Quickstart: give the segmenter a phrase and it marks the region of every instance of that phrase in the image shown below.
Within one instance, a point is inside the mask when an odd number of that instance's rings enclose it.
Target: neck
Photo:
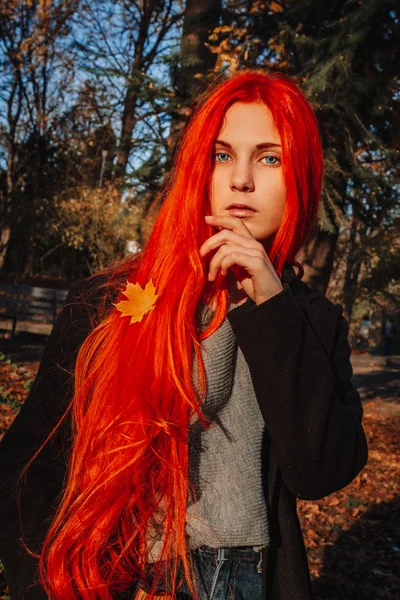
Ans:
[[[247,298],[247,295],[243,288],[230,269],[227,274],[227,289],[229,297],[229,301],[236,304],[244,302]]]
[[[241,285],[237,280],[232,271],[230,269],[226,276],[227,281],[228,301],[229,303],[240,304],[244,303],[248,297]],[[210,307],[214,312],[216,309],[216,301],[215,296]]]

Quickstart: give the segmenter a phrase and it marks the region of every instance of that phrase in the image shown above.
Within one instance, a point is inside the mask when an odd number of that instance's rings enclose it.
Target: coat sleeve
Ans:
[[[5,569],[11,600],[40,600],[48,598],[39,582],[38,560],[28,554],[21,543],[21,535],[30,550],[39,553],[58,503],[59,496],[62,491],[70,444],[69,439],[70,429],[68,416],[28,469],[25,483],[22,487],[19,516],[15,486],[17,478],[28,461],[47,438],[64,413],[72,397],[74,363],[80,346],[88,333],[89,315],[87,306],[79,302],[82,282],[72,287],[50,335],[47,339],[38,373],[27,399],[0,444],[0,556]]]
[[[293,495],[299,498],[312,500],[322,498],[348,485],[366,464],[368,452],[362,424],[363,411],[359,394],[352,384],[351,350],[347,338],[349,329],[340,304],[332,304],[323,294],[315,293],[296,295],[286,282],[282,291],[260,305],[247,302],[228,313],[229,321],[248,364],[256,394],[285,485]]]

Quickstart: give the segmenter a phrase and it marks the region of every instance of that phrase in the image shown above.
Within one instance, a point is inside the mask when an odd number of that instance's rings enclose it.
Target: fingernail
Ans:
[[[206,220],[212,218],[212,215],[206,215],[205,218]]]

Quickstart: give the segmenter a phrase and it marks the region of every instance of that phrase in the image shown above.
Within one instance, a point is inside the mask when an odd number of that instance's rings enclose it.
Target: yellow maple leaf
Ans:
[[[131,317],[130,324],[137,322],[140,322],[145,314],[154,309],[155,301],[159,297],[156,292],[152,279],[146,285],[144,289],[137,283],[134,284],[127,281],[125,290],[122,292],[129,300],[123,300],[114,305],[121,313],[121,317],[129,316]]]

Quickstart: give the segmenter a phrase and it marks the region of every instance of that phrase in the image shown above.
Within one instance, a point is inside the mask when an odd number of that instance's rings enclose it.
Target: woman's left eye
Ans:
[[[280,163],[280,159],[276,156],[270,155],[266,155],[268,156],[264,156],[262,160],[266,159],[266,164],[268,164],[274,166],[279,163]]]

